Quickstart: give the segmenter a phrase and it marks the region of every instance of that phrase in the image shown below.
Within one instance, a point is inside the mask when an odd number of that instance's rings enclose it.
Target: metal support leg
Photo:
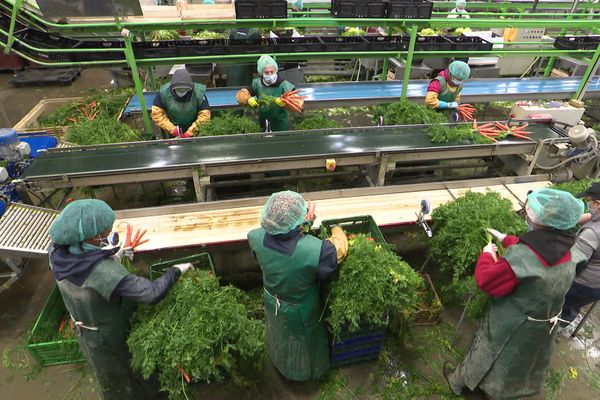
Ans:
[[[410,76],[413,57],[415,46],[418,27],[414,24],[411,28],[410,39],[408,51],[405,68],[404,75],[402,90],[401,95],[401,99],[406,99],[408,84]]]
[[[525,175],[531,175],[535,166],[544,147],[544,141],[540,140],[537,145],[536,149],[535,149],[533,157],[527,168]]]
[[[589,81],[594,75],[598,67],[600,58],[600,45],[598,45],[589,65],[585,73],[582,77],[580,84],[577,90],[574,98],[581,101],[585,95],[589,82]]]
[[[382,155],[380,158],[380,163],[378,171],[376,186],[384,186],[385,182],[385,178],[387,170],[387,165],[389,156],[386,154],[387,155]]]
[[[14,282],[19,279],[27,263],[22,263],[22,260],[17,261],[11,258],[3,257],[2,262],[8,266],[13,272],[7,273],[0,273],[0,280],[9,279],[0,286],[0,292],[1,292],[11,287]],[[22,266],[19,264],[23,264]]]
[[[203,177],[200,176],[200,172],[202,172],[198,169],[194,169],[192,173],[194,188],[196,196],[197,202],[202,202],[206,201],[206,199],[204,190],[203,185]],[[209,178],[208,183],[210,183],[210,179]]]
[[[16,0],[14,4],[11,16],[7,41],[4,51],[5,54],[9,54],[11,48],[14,41],[14,35],[13,37],[16,20],[16,17],[21,6],[22,2],[22,0]]]
[[[571,338],[572,338],[576,337],[578,333],[583,326],[584,324],[587,320],[596,306],[598,302],[599,301],[595,301],[590,307],[586,313],[573,332],[570,337]]]
[[[388,77],[389,63],[389,59],[387,56],[383,61],[382,71],[381,80],[383,81],[387,81]]]

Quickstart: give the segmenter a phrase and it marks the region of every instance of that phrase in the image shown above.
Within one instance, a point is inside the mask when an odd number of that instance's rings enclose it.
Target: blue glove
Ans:
[[[456,102],[449,102],[448,104],[447,102],[447,107],[453,109],[457,109],[459,108],[459,104]]]
[[[439,100],[438,103],[438,109],[447,109],[449,104],[448,102],[443,101]]]

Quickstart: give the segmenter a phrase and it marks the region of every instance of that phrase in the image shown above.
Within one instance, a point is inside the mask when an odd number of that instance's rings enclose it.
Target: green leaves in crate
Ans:
[[[382,325],[386,323],[386,312],[401,312],[407,315],[411,315],[419,301],[417,292],[423,290],[424,284],[422,277],[400,258],[364,234],[359,234],[349,240],[349,251],[346,260],[341,264],[338,276],[332,280],[329,297],[329,313],[327,319],[335,336],[341,332],[342,328],[347,326],[350,331],[357,330],[360,323],[367,323],[373,325]]]
[[[160,379],[162,390],[167,391],[171,398],[183,398],[185,389],[182,385],[183,370],[193,382],[206,382],[223,380],[225,374],[229,374],[236,384],[244,385],[251,382],[250,378],[259,375],[263,368],[265,359],[265,328],[263,322],[249,317],[250,310],[244,304],[249,303],[246,295],[238,289],[231,286],[220,287],[218,280],[207,272],[194,270],[187,272],[163,300],[156,306],[141,307],[133,317],[132,329],[128,341],[129,348],[132,354],[132,367],[140,371],[147,380],[152,373],[157,373]]]
[[[556,189],[568,192],[575,196],[580,193],[583,192],[593,184],[593,183],[600,182],[600,179],[594,179],[589,178],[581,180],[576,180],[569,182],[565,182],[553,185],[553,188]]]
[[[153,41],[176,40],[180,38],[180,37],[179,33],[175,30],[156,30],[151,33],[151,37],[150,37],[152,41]]]
[[[67,132],[66,139],[68,142],[82,145],[106,144],[126,142],[141,141],[142,137],[128,125],[120,122],[115,119],[101,117],[91,120],[85,120],[77,124],[70,127]]]

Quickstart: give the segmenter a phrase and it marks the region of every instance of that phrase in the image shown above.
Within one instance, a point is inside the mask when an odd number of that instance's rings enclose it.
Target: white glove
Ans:
[[[500,232],[499,231],[492,228],[487,228],[486,230],[496,239],[500,242],[501,242],[505,239],[507,235]]]
[[[134,250],[130,247],[122,247],[113,255],[118,259],[119,263],[123,258],[124,257],[128,258],[131,261],[133,261],[134,255]]]
[[[172,266],[180,270],[181,274],[184,274],[188,269],[193,268],[193,267],[192,263],[184,263],[180,264],[177,264]]]
[[[491,242],[484,247],[482,251],[485,253],[487,253],[491,254],[495,262],[496,260],[497,262],[497,246]]]
[[[448,108],[451,109],[458,109],[459,107],[459,103],[457,102],[448,102]]]

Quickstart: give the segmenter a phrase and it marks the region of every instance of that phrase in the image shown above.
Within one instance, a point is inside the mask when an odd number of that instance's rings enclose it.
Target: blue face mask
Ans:
[[[274,84],[277,80],[277,74],[272,74],[274,75],[267,75],[263,76],[263,80],[265,84],[270,85]]]

